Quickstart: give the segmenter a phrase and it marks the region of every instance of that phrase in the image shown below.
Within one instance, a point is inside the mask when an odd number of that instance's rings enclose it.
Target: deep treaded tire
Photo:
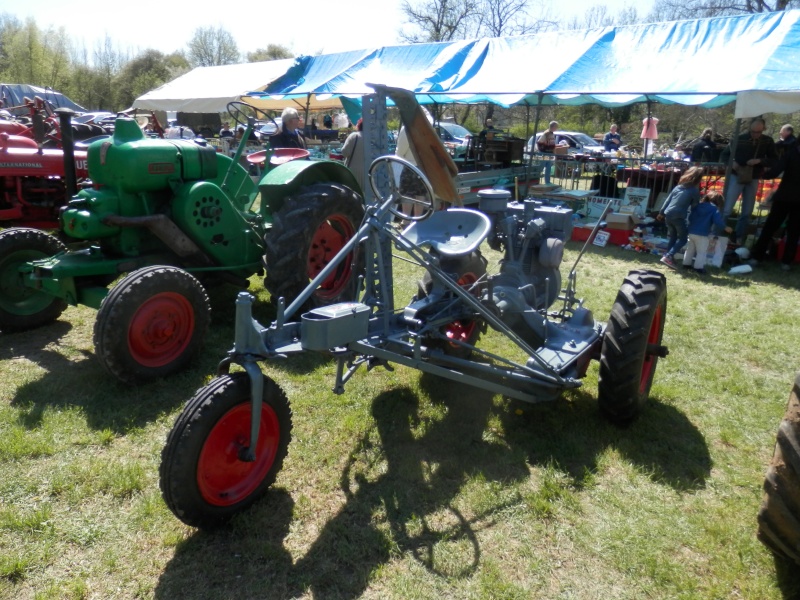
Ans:
[[[469,287],[485,275],[487,262],[479,251],[475,251],[466,256],[454,258],[444,258],[440,260],[440,268],[449,274],[454,275],[459,285]],[[483,325],[482,320],[471,320],[467,321],[457,320],[442,328],[442,332],[450,339],[454,339],[475,346],[479,340]],[[471,349],[436,338],[426,341],[430,346],[442,349],[445,354],[464,359],[469,358],[472,353]],[[419,297],[425,297],[430,293],[433,287],[433,280],[430,274],[426,271],[419,285]],[[480,291],[485,285],[476,287],[473,294],[480,297]]]
[[[359,195],[343,185],[332,183],[320,183],[305,188],[295,196],[287,198],[282,208],[273,215],[272,227],[265,237],[266,247],[266,273],[265,286],[274,300],[284,297],[288,306],[306,287],[311,280],[322,270],[348,240],[352,238],[362,222],[365,212],[363,202]],[[363,254],[356,249],[350,259],[343,262],[340,266],[318,289],[304,308],[327,305],[354,298],[357,280],[363,269]]]
[[[758,515],[758,539],[776,554],[800,565],[800,371],[796,376],[784,417],[779,427],[773,457],[766,474],[764,485],[765,494]]]
[[[120,381],[135,384],[170,375],[185,368],[202,346],[210,321],[210,303],[204,288],[195,277],[180,268],[168,266],[151,266],[134,271],[113,287],[101,304],[94,326],[94,342],[96,355],[106,370]]]
[[[258,446],[254,463],[242,461],[239,452],[250,441],[250,380],[246,373],[239,372],[217,378],[195,393],[175,422],[162,453],[160,469],[160,488],[166,504],[179,519],[188,525],[203,528],[212,528],[223,524],[261,498],[275,480],[287,454],[292,431],[292,415],[286,395],[274,381],[265,376]]]
[[[658,361],[658,355],[647,350],[661,345],[667,306],[667,290],[665,276],[657,271],[637,270],[628,273],[617,295],[602,342],[599,377],[599,408],[611,420],[617,422],[627,422],[638,416],[647,401]]]
[[[0,232],[0,331],[7,332],[29,330],[56,320],[67,307],[67,303],[62,299],[26,286],[17,269],[22,265],[31,261],[50,257],[66,249],[65,245],[56,238],[42,231],[28,228],[12,228]]]

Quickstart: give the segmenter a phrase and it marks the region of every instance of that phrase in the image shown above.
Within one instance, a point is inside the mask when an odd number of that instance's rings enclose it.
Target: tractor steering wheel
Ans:
[[[392,198],[395,202],[389,208],[390,212],[401,220],[410,221],[420,221],[428,218],[434,211],[434,193],[430,183],[419,168],[405,159],[392,155],[387,155],[375,159],[370,166],[368,173],[369,182],[375,196],[381,204]],[[401,178],[395,178],[394,162],[402,167],[401,174],[408,168],[413,182],[422,184],[423,192],[422,197],[407,195],[398,182]],[[384,196],[378,186],[377,176],[380,169],[387,170],[388,178],[389,196]],[[415,205],[422,207],[423,212],[417,216],[413,214]],[[403,205],[408,206],[404,210]]]
[[[252,106],[244,102],[238,101],[232,101],[227,104],[227,112],[236,124],[247,128],[249,116],[253,116],[257,119],[264,119],[269,121],[275,126],[277,131],[279,128],[275,120],[263,110]]]

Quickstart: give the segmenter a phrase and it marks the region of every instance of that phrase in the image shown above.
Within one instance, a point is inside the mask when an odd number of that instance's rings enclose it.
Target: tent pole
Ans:
[[[725,167],[725,174],[723,188],[723,198],[727,198],[728,192],[730,185],[730,180],[732,173],[732,165],[734,161],[739,136],[741,131],[742,119],[736,119],[735,122],[732,138],[729,143],[731,149],[729,159]],[[741,243],[741,239],[737,241]]]

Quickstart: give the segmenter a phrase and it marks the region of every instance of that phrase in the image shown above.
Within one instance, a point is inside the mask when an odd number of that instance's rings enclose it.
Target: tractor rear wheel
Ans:
[[[601,411],[612,421],[622,423],[630,421],[638,416],[647,401],[654,377],[660,352],[667,307],[667,289],[664,275],[655,271],[637,270],[628,273],[617,295],[602,342],[600,363],[598,400]]]
[[[272,229],[266,234],[266,273],[265,286],[274,300],[284,297],[289,305],[324,268],[344,245],[353,237],[360,226],[365,214],[364,204],[360,196],[345,186],[334,183],[322,183],[307,187],[295,196],[286,199],[281,209],[273,214]],[[303,309],[354,299],[358,277],[363,271],[363,253],[357,248],[322,282]]]
[[[472,350],[455,342],[461,342],[474,346],[479,339],[484,323],[478,319],[456,320],[443,327],[440,331],[447,339],[434,338],[427,340],[429,346],[438,348],[448,355],[466,359],[472,354]],[[470,288],[486,274],[486,260],[478,250],[466,256],[454,258],[447,258],[440,260],[440,268],[447,273],[453,275],[460,286]],[[433,288],[433,279],[427,271],[419,285],[419,298],[425,297],[430,294]],[[471,290],[473,295],[479,296],[484,286],[480,284]]]
[[[66,249],[65,245],[56,238],[42,231],[28,228],[12,228],[0,232],[0,331],[7,332],[28,330],[56,320],[68,306],[64,300],[44,292],[25,286],[19,267],[30,261],[48,258]]]
[[[249,444],[251,419],[250,380],[246,373],[239,372],[217,378],[196,392],[179,416],[169,435],[162,453],[160,469],[160,488],[166,504],[179,519],[188,525],[203,528],[210,528],[223,524],[263,496],[274,481],[287,454],[292,431],[292,415],[286,395],[274,381],[265,376],[255,461],[243,461],[242,453]]]
[[[151,266],[134,271],[113,287],[102,303],[94,327],[94,343],[97,356],[106,370],[121,381],[135,384],[170,375],[183,369],[201,348],[210,323],[210,304],[205,290],[195,277],[181,269],[169,266]]]
[[[773,457],[766,474],[764,485],[765,494],[758,515],[758,539],[776,554],[800,565],[800,373],[797,373],[784,417],[779,427]]]

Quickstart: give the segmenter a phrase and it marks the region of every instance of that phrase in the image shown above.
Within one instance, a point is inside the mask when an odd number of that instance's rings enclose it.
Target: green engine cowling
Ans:
[[[74,238],[100,241],[105,252],[125,256],[136,256],[161,249],[165,246],[147,227],[156,215],[164,215],[219,266],[257,265],[263,252],[263,227],[257,215],[241,213],[236,207],[246,205],[258,191],[245,169],[211,147],[185,140],[155,140],[146,138],[134,119],[120,118],[116,121],[114,137],[91,144],[88,153],[88,169],[94,188],[80,191],[69,203],[61,217],[63,230]]]

